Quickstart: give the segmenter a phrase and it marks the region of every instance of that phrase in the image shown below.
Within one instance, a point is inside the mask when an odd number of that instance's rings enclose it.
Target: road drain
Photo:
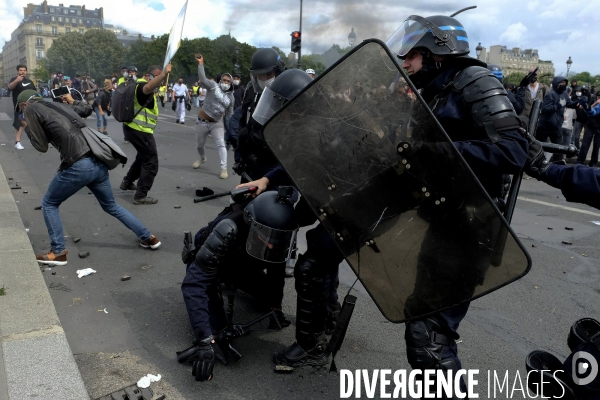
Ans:
[[[152,391],[148,388],[143,389],[139,388],[135,385],[131,386],[102,397],[96,400],[151,400],[153,396]],[[164,399],[164,395],[162,398]]]

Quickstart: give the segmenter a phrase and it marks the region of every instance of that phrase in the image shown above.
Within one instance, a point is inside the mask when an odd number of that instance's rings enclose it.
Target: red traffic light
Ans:
[[[299,38],[301,35],[302,34],[298,31],[294,31],[292,34],[292,37],[295,38]]]

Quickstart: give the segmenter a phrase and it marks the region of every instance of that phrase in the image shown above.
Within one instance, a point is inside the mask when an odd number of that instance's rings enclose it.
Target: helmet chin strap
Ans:
[[[440,61],[436,61],[432,58],[432,54],[428,50],[424,49],[420,49],[420,52],[423,58],[422,67],[418,72],[410,76],[410,78],[413,83],[418,89],[426,87],[430,83],[443,71],[445,66]]]

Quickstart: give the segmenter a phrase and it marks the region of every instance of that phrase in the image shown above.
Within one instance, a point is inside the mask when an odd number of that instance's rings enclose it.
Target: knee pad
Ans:
[[[298,344],[304,349],[309,349],[315,346],[320,335],[325,331],[325,327],[327,314],[327,304],[325,296],[323,277],[324,273],[318,264],[313,260],[303,255],[300,255],[296,264],[294,273],[297,293],[296,339]]]
[[[407,349],[407,358],[412,368],[419,369],[428,369],[457,370],[458,368],[455,361],[451,358],[443,358],[443,352],[444,346],[451,346],[455,341],[442,333],[441,335],[442,328],[438,321],[431,317],[426,319],[406,323],[405,338]]]
[[[196,262],[200,268],[208,272],[214,272],[220,264],[222,264],[227,254],[228,250],[232,248],[238,233],[237,225],[231,219],[224,219],[218,223],[202,245],[196,256]]]
[[[584,343],[593,343],[600,351],[600,322],[592,318],[582,318],[574,323],[571,328],[568,337],[568,345],[572,352],[580,345]]]
[[[316,261],[301,254],[299,257],[294,269],[295,287],[299,296],[313,298],[323,294],[323,284],[324,271],[320,271],[320,267]]]

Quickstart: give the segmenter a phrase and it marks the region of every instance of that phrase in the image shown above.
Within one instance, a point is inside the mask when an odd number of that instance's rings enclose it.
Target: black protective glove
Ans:
[[[191,111],[191,107],[190,103],[187,103],[186,101],[185,107],[187,111]]]
[[[193,362],[192,367],[192,374],[195,378],[196,381],[204,382],[212,379],[213,375],[213,370],[215,358],[219,356],[224,357],[214,342],[213,335],[198,341],[195,347],[195,353],[188,359]],[[215,355],[215,347],[217,347],[217,351],[219,354]]]
[[[174,100],[172,103],[172,111],[175,111],[177,107],[177,100]]]
[[[539,141],[528,135],[528,140],[529,144],[528,148],[528,157],[526,162],[524,168],[525,173],[530,176],[536,178],[537,180],[541,180],[550,164],[546,159],[543,150],[542,145]]]
[[[535,69],[535,70],[527,74],[521,81],[519,85],[519,87],[525,87],[532,83],[532,78],[537,75],[538,68]]]

